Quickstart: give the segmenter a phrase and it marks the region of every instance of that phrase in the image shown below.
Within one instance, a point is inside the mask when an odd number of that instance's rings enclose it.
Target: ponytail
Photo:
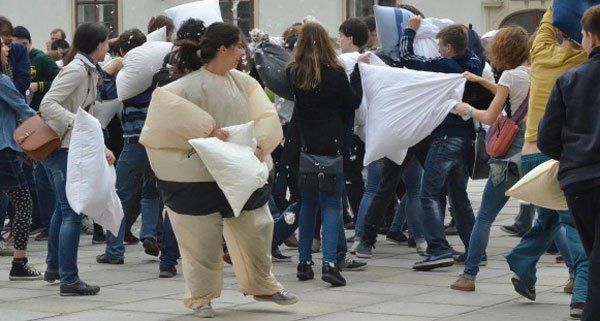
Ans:
[[[199,51],[201,48],[200,43],[192,40],[184,39],[176,42],[175,44],[178,48],[176,52],[176,67],[179,73],[186,74],[195,71],[201,68],[203,64],[202,60],[200,59],[200,55]]]

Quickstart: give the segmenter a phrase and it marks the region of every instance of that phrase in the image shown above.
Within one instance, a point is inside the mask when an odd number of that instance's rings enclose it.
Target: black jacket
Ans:
[[[568,190],[570,185],[600,178],[600,87],[599,83],[600,67],[600,48],[595,48],[590,55],[590,60],[568,71],[559,77],[552,91],[543,117],[539,125],[538,144],[539,149],[549,157],[560,161],[560,165],[558,177],[563,190]]]

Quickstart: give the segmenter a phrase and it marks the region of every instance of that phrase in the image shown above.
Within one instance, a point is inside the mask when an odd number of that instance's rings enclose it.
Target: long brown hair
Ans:
[[[333,43],[326,31],[320,24],[310,22],[303,25],[296,45],[294,49],[292,60],[289,65],[294,74],[294,82],[297,87],[303,90],[309,90],[318,86],[321,82],[321,66],[326,65],[335,68],[343,69],[334,50]]]

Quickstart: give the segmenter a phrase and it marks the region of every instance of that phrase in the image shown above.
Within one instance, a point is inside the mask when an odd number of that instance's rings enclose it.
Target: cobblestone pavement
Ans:
[[[476,293],[464,293],[450,290],[449,286],[462,271],[461,265],[430,272],[414,272],[410,266],[420,258],[412,249],[390,243],[381,238],[367,269],[359,272],[343,272],[349,285],[332,289],[318,278],[312,281],[300,282],[295,278],[297,251],[282,247],[283,253],[294,256],[293,263],[274,263],[274,272],[285,287],[300,296],[301,302],[293,306],[282,307],[266,303],[258,303],[236,291],[235,278],[230,266],[225,267],[225,288],[220,299],[213,301],[218,320],[235,320],[286,321],[290,320],[397,321],[461,320],[478,321],[568,320],[570,296],[562,292],[562,287],[569,277],[565,265],[554,264],[555,256],[544,256],[538,266],[537,300],[533,303],[521,298],[514,292],[509,280],[511,275],[503,256],[520,241],[501,232],[499,227],[504,224],[510,224],[518,210],[518,203],[511,200],[494,223],[488,254],[488,266],[482,268],[478,278]],[[198,320],[183,304],[184,281],[181,275],[173,279],[158,279],[158,260],[144,254],[141,245],[127,246],[126,264],[118,266],[97,264],[94,257],[103,251],[104,245],[91,245],[91,236],[83,236],[79,253],[80,276],[84,281],[102,286],[98,296],[63,298],[58,295],[58,286],[40,282],[12,282],[8,280],[11,258],[0,257],[0,321],[43,320],[88,320],[109,321]],[[45,268],[45,244],[31,239],[29,261],[41,270]],[[474,208],[479,207],[484,181],[469,184],[469,191]],[[448,239],[459,249],[460,240],[453,236]],[[316,266],[317,276],[321,267]]]

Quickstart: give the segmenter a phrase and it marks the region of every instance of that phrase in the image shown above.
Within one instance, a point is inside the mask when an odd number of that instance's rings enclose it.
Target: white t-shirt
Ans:
[[[516,68],[511,70],[507,70],[503,72],[498,82],[498,85],[507,87],[509,90],[509,94],[511,106],[511,110],[513,115],[521,105],[526,97],[530,87],[530,67],[520,66]]]

